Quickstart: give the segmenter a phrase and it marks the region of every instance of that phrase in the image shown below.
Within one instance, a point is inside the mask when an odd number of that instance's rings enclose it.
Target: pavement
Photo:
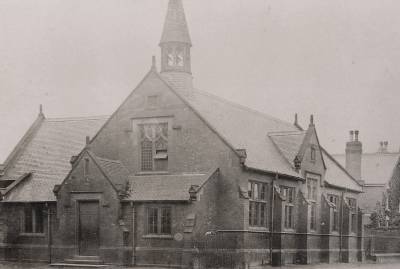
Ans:
[[[353,264],[325,264],[303,265],[288,265],[276,268],[285,269],[400,269],[400,263],[383,263],[379,264],[371,263],[355,263]],[[33,263],[28,263],[6,262],[0,262],[0,269],[54,269],[57,267],[52,267],[47,264]],[[107,269],[165,269],[167,268],[145,267],[130,267],[112,266],[108,266]],[[265,268],[272,269],[277,267],[266,266]]]

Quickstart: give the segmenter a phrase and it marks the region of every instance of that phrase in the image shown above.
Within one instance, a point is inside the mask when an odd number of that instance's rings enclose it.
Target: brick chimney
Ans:
[[[346,143],[346,169],[355,179],[361,183],[361,171],[362,149],[362,144],[359,140],[359,131],[357,130],[355,131],[350,131],[350,141]]]

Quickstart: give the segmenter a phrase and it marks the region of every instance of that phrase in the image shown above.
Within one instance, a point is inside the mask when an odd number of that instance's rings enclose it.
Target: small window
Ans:
[[[24,209],[23,219],[23,223],[22,232],[25,233],[35,233],[42,234],[44,231],[44,206],[41,204],[37,204],[33,205],[26,205]]]
[[[356,199],[352,198],[347,198],[347,200],[350,210],[350,222],[351,232],[356,233],[357,231],[357,204]]]
[[[335,206],[333,209],[331,224],[331,230],[334,231],[338,231],[339,229],[339,212],[338,214],[339,208],[339,198],[337,195],[329,194],[328,196],[328,200]]]
[[[158,106],[159,104],[159,96],[157,95],[151,95],[153,96],[148,96],[147,99],[147,107],[152,108],[154,108]]]
[[[289,229],[295,228],[294,227],[294,207],[295,193],[295,189],[294,187],[280,186],[280,191],[282,196],[286,198],[284,205],[284,228]]]
[[[170,234],[172,233],[171,224],[171,208],[169,207],[150,207],[147,211],[148,216],[147,227],[147,233],[150,234]]]
[[[310,159],[313,161],[317,160],[316,159],[316,150],[314,146],[311,146],[311,148],[310,155],[311,153]]]
[[[84,169],[83,174],[84,172],[84,178],[88,178],[89,176],[89,163],[90,165],[89,160],[89,158],[85,158],[84,161]]]
[[[312,230],[316,230],[316,222],[317,224],[316,217],[316,203],[312,202],[314,203],[311,203],[310,208],[311,206],[310,211],[310,229]]]
[[[318,180],[313,178],[307,178],[307,197],[310,201],[311,200],[317,201],[318,193]]]

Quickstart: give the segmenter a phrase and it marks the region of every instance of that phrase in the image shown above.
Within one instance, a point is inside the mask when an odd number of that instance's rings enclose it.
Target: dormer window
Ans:
[[[139,127],[140,131],[141,161],[141,170],[145,172],[156,171],[167,171],[168,167],[168,123],[151,123],[149,124],[140,124]]]

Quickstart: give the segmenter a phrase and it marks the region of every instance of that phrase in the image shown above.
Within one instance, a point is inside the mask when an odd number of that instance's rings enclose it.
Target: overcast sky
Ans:
[[[400,143],[400,2],[380,0],[306,0],[183,0],[192,39],[192,68],[196,87],[288,121],[293,121],[294,113],[298,111],[301,124],[307,127],[310,114],[314,114],[320,141],[331,153],[342,153],[350,129],[359,129],[365,152],[377,151],[379,141],[388,140],[392,150],[399,150]],[[65,117],[107,115],[112,113],[149,70],[152,55],[159,57],[159,43],[168,0],[0,0],[0,164],[37,116],[39,104],[43,104],[46,117]]]

